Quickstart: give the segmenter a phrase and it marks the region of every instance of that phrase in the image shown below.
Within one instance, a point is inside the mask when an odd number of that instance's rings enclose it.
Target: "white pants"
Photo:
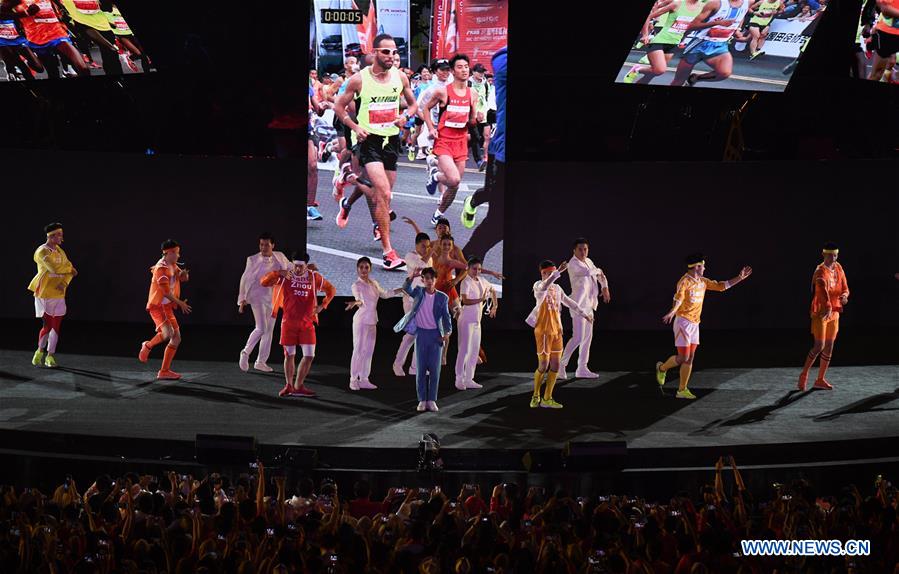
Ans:
[[[350,376],[351,380],[368,380],[370,373],[373,354],[376,340],[377,324],[363,324],[357,319],[358,313],[354,318],[352,327],[353,333],[353,350],[350,369]]]
[[[255,327],[249,337],[245,346],[244,351],[249,355],[259,343],[259,348],[256,363],[263,364],[267,362],[270,354],[273,334],[276,319],[272,315],[272,303],[270,298],[259,302],[251,302],[250,304],[255,320]]]
[[[571,313],[573,328],[572,336],[565,346],[561,361],[562,369],[566,368],[575,350],[579,347],[578,366],[579,369],[587,369],[593,335],[593,329],[594,323],[574,313]]]
[[[394,361],[394,363],[400,366],[404,366],[410,349],[414,350],[410,368],[410,370],[416,366],[417,357],[414,348],[415,336],[407,333],[404,333]],[[402,300],[403,304],[404,314],[408,314],[413,305],[413,298],[404,295]]]
[[[456,382],[465,382],[473,380],[479,354],[482,333],[480,322],[460,322],[457,324],[458,334],[458,349],[455,370]]]

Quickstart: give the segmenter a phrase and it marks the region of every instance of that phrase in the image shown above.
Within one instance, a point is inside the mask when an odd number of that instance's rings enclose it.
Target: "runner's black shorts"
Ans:
[[[899,53],[899,35],[886,33],[881,30],[876,30],[872,37],[871,46],[878,55],[882,58],[888,58],[894,54]]]
[[[419,117],[416,116],[414,119],[414,125],[416,126],[420,126],[424,125],[424,120],[423,120]]]
[[[660,44],[650,43],[645,46],[646,52],[648,53],[655,50],[662,50],[666,54],[673,54],[677,46],[672,44]]]
[[[760,32],[762,32],[766,29],[770,27],[770,22],[767,24],[762,25],[757,23],[755,23],[749,22],[751,23],[747,26],[750,28],[754,27],[759,29]]]
[[[368,163],[379,162],[383,164],[386,171],[396,171],[397,167],[397,161],[400,151],[400,142],[399,135],[395,135],[387,137],[375,135],[369,135],[365,140],[356,144],[353,149],[359,160],[360,165],[365,167]]]

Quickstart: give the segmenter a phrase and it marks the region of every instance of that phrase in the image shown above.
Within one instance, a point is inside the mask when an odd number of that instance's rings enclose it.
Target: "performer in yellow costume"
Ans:
[[[722,282],[704,278],[705,262],[703,254],[697,253],[689,256],[685,259],[688,271],[678,282],[672,308],[663,318],[664,323],[673,325],[677,354],[670,357],[664,362],[656,362],[656,379],[660,386],[665,384],[666,371],[679,365],[680,374],[679,387],[676,397],[682,399],[697,399],[687,387],[692,371],[693,360],[699,343],[699,324],[706,290],[717,291],[724,291],[746,279],[752,272],[751,267],[745,266],[735,278]]]
[[[553,399],[553,392],[558,374],[561,356],[563,349],[562,339],[563,335],[560,308],[564,305],[580,316],[592,322],[592,316],[566,295],[555,282],[567,268],[567,262],[561,263],[558,269],[552,261],[546,260],[540,263],[541,281],[535,282],[533,288],[536,305],[525,321],[534,329],[538,361],[538,367],[534,375],[534,393],[530,402],[531,408],[541,407],[558,409],[564,406]],[[540,393],[545,376],[546,387],[542,397]]]
[[[27,288],[34,293],[36,317],[41,318],[43,322],[39,335],[38,348],[33,356],[32,365],[37,366],[44,365],[51,368],[58,367],[54,356],[59,337],[61,321],[66,313],[65,293],[70,282],[77,275],[77,271],[72,265],[61,246],[64,240],[62,223],[50,223],[44,229],[47,239],[46,243],[36,249],[33,258],[37,266],[37,273]]]

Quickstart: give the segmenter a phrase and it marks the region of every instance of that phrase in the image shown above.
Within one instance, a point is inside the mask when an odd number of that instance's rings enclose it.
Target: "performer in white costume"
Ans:
[[[260,283],[261,278],[270,272],[289,269],[292,267],[286,256],[281,251],[274,251],[274,238],[267,232],[259,236],[259,253],[247,258],[246,267],[240,279],[238,300],[239,312],[243,314],[247,304],[251,307],[255,321],[255,328],[251,333],[244,348],[240,352],[239,367],[244,371],[249,370],[249,357],[258,343],[259,349],[254,367],[258,371],[271,372],[272,368],[267,365],[276,318],[272,316],[272,287],[263,287]]]
[[[362,389],[378,389],[369,379],[373,354],[376,340],[378,316],[377,311],[378,300],[382,298],[389,298],[395,295],[400,290],[385,291],[376,280],[370,277],[372,264],[368,257],[362,257],[357,262],[357,274],[358,278],[353,284],[351,288],[354,300],[346,303],[346,310],[358,309],[354,315],[352,328],[353,338],[353,351],[351,360],[349,388],[354,391]]]
[[[568,378],[566,371],[569,362],[575,350],[579,348],[578,365],[575,376],[579,378],[595,378],[599,376],[589,370],[588,365],[595,321],[594,315],[598,307],[600,293],[605,304],[610,303],[610,293],[607,279],[602,270],[596,267],[588,256],[589,244],[587,238],[577,238],[573,245],[573,257],[568,262],[568,272],[572,291],[571,298],[583,309],[589,311],[590,321],[571,309],[573,328],[572,336],[566,345],[561,360],[561,367],[558,378],[563,380]]]
[[[455,387],[460,390],[482,388],[482,385],[474,381],[474,374],[478,360],[481,338],[481,319],[484,314],[484,305],[487,300],[492,301],[488,316],[494,319],[498,306],[498,301],[496,293],[492,285],[481,276],[482,260],[476,256],[468,259],[468,273],[461,283],[459,288],[462,310],[457,322],[457,329],[459,334],[457,357],[455,367]]]

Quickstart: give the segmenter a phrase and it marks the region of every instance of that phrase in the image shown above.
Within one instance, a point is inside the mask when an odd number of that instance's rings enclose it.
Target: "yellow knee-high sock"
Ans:
[[[680,367],[680,371],[679,390],[683,390],[686,389],[691,375],[692,369],[692,363],[683,363]]]
[[[556,371],[548,371],[547,376],[546,387],[544,393],[544,400],[548,400],[552,399],[553,390],[557,380],[558,372]]]
[[[673,355],[673,356],[669,357],[659,369],[664,372],[677,366],[677,357]]]
[[[543,372],[542,373],[539,369],[534,372],[534,396],[540,396],[540,393],[544,376],[547,373]]]

